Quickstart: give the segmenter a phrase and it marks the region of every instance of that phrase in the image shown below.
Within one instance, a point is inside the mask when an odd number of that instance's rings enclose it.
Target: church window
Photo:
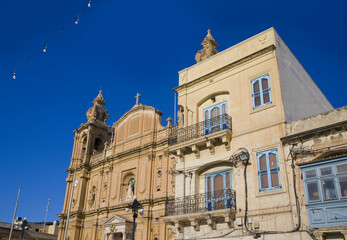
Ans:
[[[251,84],[252,86],[252,95],[253,109],[257,109],[258,108],[269,104],[272,102],[270,85],[269,74],[267,74],[252,80]]]
[[[204,109],[203,111],[204,121],[204,133],[205,135],[222,130],[227,128],[227,123],[228,119],[227,114],[227,101],[223,101],[225,102],[220,103]]]
[[[259,187],[260,191],[265,191],[270,190],[277,189],[281,188],[280,173],[279,165],[278,160],[278,156],[277,149],[273,149],[266,151],[257,153],[258,171],[259,183]]]

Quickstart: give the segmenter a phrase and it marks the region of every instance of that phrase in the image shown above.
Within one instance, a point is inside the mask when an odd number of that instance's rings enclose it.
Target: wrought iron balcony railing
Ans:
[[[236,198],[235,191],[228,189],[224,189],[224,190],[205,193],[187,196],[170,200],[167,200],[165,208],[165,216],[169,216],[203,212],[230,208],[232,209],[236,209]]]
[[[179,128],[178,125],[173,126],[171,129],[169,140],[169,144],[170,146],[190,140],[198,137],[207,135],[226,129],[232,129],[232,119],[229,115],[225,114],[222,114],[222,115],[215,117],[184,128]]]

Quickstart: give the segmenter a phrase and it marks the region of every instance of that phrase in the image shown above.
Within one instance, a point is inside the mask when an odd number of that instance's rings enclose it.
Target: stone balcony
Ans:
[[[229,227],[233,227],[236,211],[236,198],[235,191],[228,189],[226,189],[221,191],[199,194],[168,200],[166,203],[164,220],[170,227],[174,227],[177,231],[181,233],[184,231],[184,227],[193,226],[195,231],[199,231],[201,225],[209,225],[213,231],[218,223],[227,223]]]
[[[179,128],[177,125],[172,127],[171,130],[169,140],[169,152],[180,157],[186,154],[195,153],[197,159],[200,155],[200,150],[209,149],[211,154],[214,154],[214,149],[216,145],[220,145],[224,144],[227,150],[230,150],[230,145],[232,133],[232,119],[228,114],[225,114],[212,118],[208,120],[197,123],[184,128]]]

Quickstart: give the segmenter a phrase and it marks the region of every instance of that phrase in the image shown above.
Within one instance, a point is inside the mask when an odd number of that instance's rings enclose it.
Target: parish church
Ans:
[[[72,156],[68,171],[65,200],[60,219],[58,240],[124,240],[128,239],[147,240],[188,239],[320,239],[347,240],[347,106],[335,110],[327,99],[274,29],[270,28],[219,53],[217,42],[209,29],[195,58],[197,63],[180,71],[177,86],[174,90],[177,94],[177,126],[170,117],[165,121],[161,119],[163,113],[154,107],[141,104],[136,95],[136,104],[110,127],[106,124],[109,114],[105,107],[106,102],[100,90],[87,113],[87,121],[74,131],[75,135]]]

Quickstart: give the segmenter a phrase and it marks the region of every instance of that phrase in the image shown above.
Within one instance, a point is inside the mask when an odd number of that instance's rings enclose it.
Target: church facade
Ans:
[[[334,109],[274,29],[271,28],[219,53],[217,43],[209,31],[202,43],[203,48],[195,56],[196,64],[179,72],[178,86],[174,89],[178,94],[177,125],[172,126],[170,117],[165,127],[161,125],[161,112],[155,108],[137,103],[111,127],[105,124],[109,114],[104,107],[105,103],[101,91],[93,102],[94,106],[87,111],[88,122],[75,131],[75,140],[71,162],[68,172],[66,196],[62,213],[58,240],[63,240],[69,207],[72,207],[66,236],[71,240],[95,240],[132,239],[132,213],[124,211],[136,195],[144,210],[144,214],[136,219],[136,239],[253,239],[265,236],[269,239],[324,239],[328,236],[338,240],[346,238],[347,218],[342,210],[347,206],[347,169],[344,164],[347,151],[347,108]],[[317,163],[327,167],[327,181],[323,176]],[[74,188],[74,173],[78,183]]]

